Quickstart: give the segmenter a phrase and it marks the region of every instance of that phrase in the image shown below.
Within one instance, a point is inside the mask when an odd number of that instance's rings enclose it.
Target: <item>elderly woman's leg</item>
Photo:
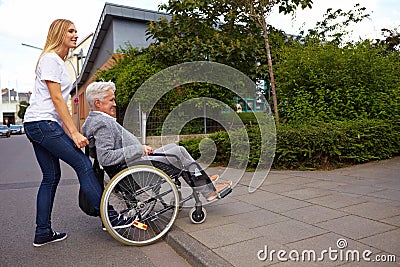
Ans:
[[[194,185],[204,197],[208,200],[214,199],[216,195],[212,182],[214,182],[220,177],[215,175],[210,178],[205,171],[201,169],[201,167],[193,158],[185,148],[172,143],[173,144],[168,144],[155,150],[155,153],[160,153],[171,154],[176,155],[187,170],[193,174],[194,180],[193,178]],[[167,164],[171,164],[179,168],[180,168],[175,157],[149,156],[150,159],[159,161],[163,162]],[[216,183],[215,186],[216,190],[219,191],[231,185],[233,183],[229,181],[228,183]],[[189,184],[190,184],[190,181],[185,181]]]

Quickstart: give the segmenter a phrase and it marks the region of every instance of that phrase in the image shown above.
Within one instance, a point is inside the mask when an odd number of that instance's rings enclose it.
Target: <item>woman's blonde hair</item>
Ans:
[[[39,59],[36,66],[36,69],[40,59],[44,54],[52,52],[56,52],[62,45],[67,34],[69,28],[73,22],[69,20],[65,19],[56,19],[50,25],[45,45],[39,57]]]

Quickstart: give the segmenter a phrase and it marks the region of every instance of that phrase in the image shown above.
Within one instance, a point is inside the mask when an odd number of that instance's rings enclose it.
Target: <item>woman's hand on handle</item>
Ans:
[[[71,134],[71,137],[75,144],[78,148],[82,148],[89,144],[89,140],[84,136],[80,133],[79,132],[75,132]]]

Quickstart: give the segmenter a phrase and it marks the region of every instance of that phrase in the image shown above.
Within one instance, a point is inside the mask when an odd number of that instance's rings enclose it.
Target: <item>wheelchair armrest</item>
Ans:
[[[174,154],[164,153],[154,153],[152,154],[148,154],[148,156],[159,156],[168,157],[172,157],[176,158],[179,162],[180,160],[178,156]]]
[[[175,158],[178,163],[180,167],[179,167],[181,170],[184,169],[184,166],[180,159],[177,155],[173,154],[165,153],[152,153],[154,154],[149,154],[147,155],[151,157],[155,156],[166,157],[171,157]]]

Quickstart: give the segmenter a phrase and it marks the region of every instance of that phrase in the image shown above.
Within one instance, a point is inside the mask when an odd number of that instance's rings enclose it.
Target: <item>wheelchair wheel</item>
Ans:
[[[190,210],[189,215],[190,219],[192,223],[196,224],[200,224],[203,223],[206,219],[207,213],[205,209],[205,208],[202,207],[200,213],[196,213],[196,207],[194,207]]]
[[[104,190],[101,202],[101,217],[104,225],[113,238],[122,243],[128,245],[142,246],[155,242],[165,235],[172,226],[177,216],[179,209],[179,193],[174,183],[167,174],[158,169],[151,166],[141,165],[127,168],[120,172],[111,179]],[[113,222],[109,215],[116,212],[126,220],[132,221],[132,223],[123,228],[113,227]]]

